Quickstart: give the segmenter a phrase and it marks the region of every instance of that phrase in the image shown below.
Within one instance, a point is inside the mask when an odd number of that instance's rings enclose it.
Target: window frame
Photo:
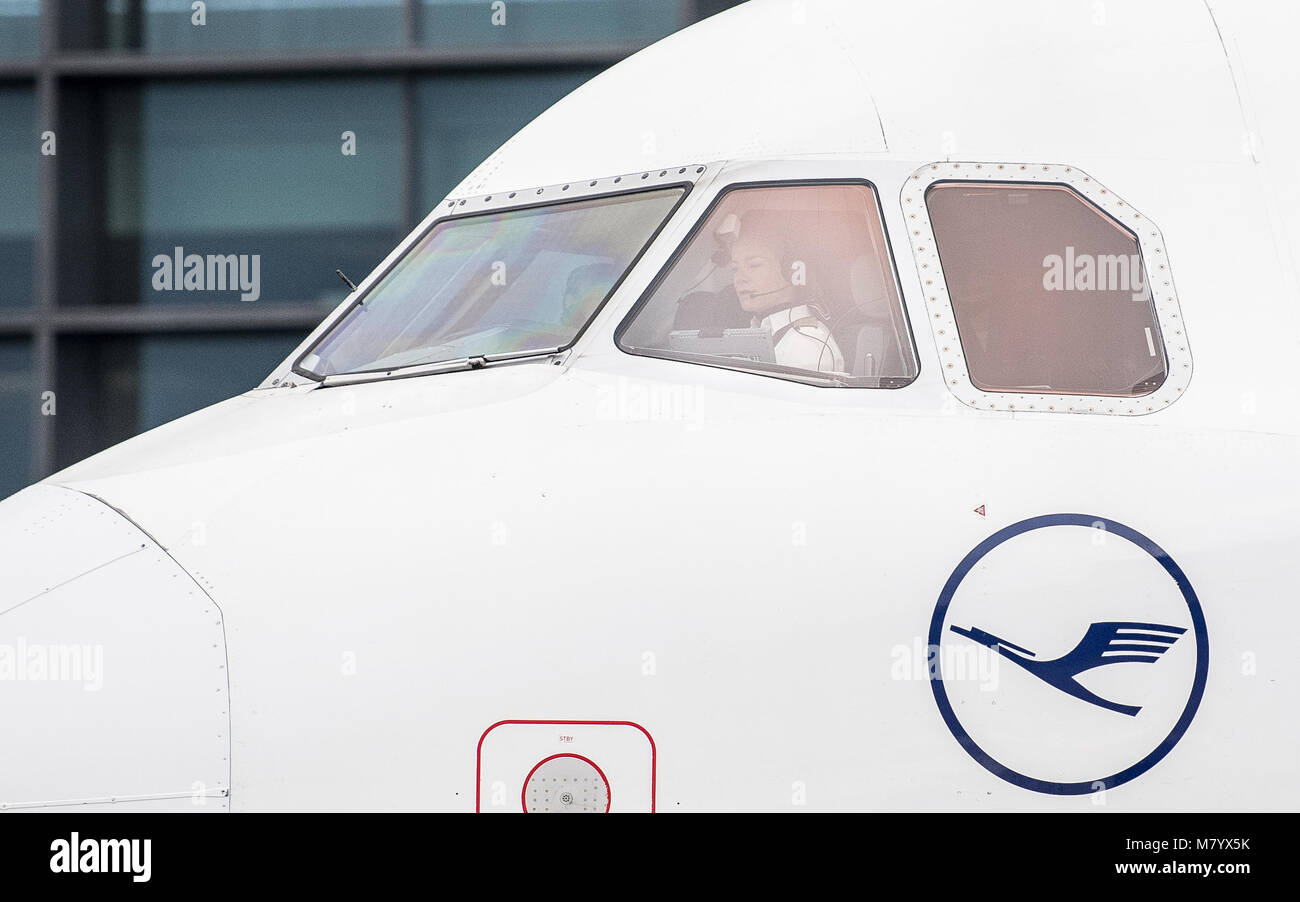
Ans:
[[[619,351],[628,355],[703,366],[815,387],[839,389],[898,390],[912,385],[920,377],[922,366],[904,290],[879,188],[874,181],[861,177],[836,177],[771,178],[732,182],[721,185],[689,230],[615,328],[612,339]],[[840,378],[797,368],[740,361],[729,362],[726,358],[677,352],[667,349],[651,349],[625,346],[623,340],[626,332],[693,244],[722,201],[734,191],[756,188],[828,187],[837,185],[867,187],[872,192],[899,303],[899,311],[916,367],[916,373],[906,380],[901,377],[880,377],[880,384],[853,384]]]
[[[947,389],[962,403],[979,410],[1141,416],[1164,409],[1184,394],[1192,375],[1192,358],[1163,236],[1156,224],[1076,165],[974,161],[925,163],[906,179],[900,197],[927,314]],[[927,204],[929,190],[937,185],[954,183],[1055,186],[1070,190],[1079,201],[1090,206],[1133,237],[1144,268],[1167,365],[1166,379],[1155,391],[1135,397],[1097,395],[986,391],[976,386],[970,378]]]
[[[485,215],[559,206],[570,203],[621,197],[674,188],[681,188],[681,194],[586,321],[567,343],[555,348],[481,355],[486,364],[566,353],[578,343],[668,225],[672,223],[708,167],[696,163],[663,169],[656,175],[650,171],[522,189],[499,191],[484,195],[447,198],[374,269],[340,307],[333,311],[293,353],[287,375],[269,383],[272,387],[291,373],[323,386],[422,376],[463,369],[467,358],[389,369],[378,369],[320,376],[301,367],[301,363],[357,308],[400,262],[439,226],[452,221]],[[530,201],[514,200],[527,195]],[[627,187],[612,187],[630,181]]]

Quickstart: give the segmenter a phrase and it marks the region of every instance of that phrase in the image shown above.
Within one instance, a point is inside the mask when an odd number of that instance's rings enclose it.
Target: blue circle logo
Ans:
[[[931,688],[942,717],[962,748],[991,773],[1022,788],[1042,793],[1077,795],[1112,789],[1133,780],[1164,759],[1189,728],[1204,693],[1209,667],[1208,633],[1201,605],[1184,572],[1162,548],[1136,530],[1106,518],[1080,514],[1055,514],[1025,519],[998,531],[975,547],[956,567],[940,594],[928,631]]]

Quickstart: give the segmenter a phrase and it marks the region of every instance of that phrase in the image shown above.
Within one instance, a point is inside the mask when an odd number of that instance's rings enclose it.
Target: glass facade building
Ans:
[[[731,5],[737,0],[213,0],[0,0],[0,323],[0,497],[118,441],[255,386],[346,294],[335,268],[359,280],[478,162],[533,117],[588,78],[649,43]]]

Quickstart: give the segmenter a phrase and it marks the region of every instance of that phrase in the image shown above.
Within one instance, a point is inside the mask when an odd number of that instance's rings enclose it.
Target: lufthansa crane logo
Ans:
[[[1140,706],[1122,704],[1105,699],[1090,691],[1076,680],[1077,675],[1099,667],[1121,663],[1154,663],[1180,635],[1186,632],[1184,628],[1137,622],[1104,622],[1091,624],[1079,644],[1067,654],[1055,659],[1039,661],[1033,652],[978,629],[965,629],[955,626],[950,627],[951,631],[968,637],[995,650],[1049,685],[1074,697],[1106,709],[1133,716],[1141,710]]]
[[[1191,724],[1204,691],[1208,670],[1208,636],[1201,606],[1185,574],[1159,546],[1135,530],[1106,518],[1077,514],[1056,514],[1020,521],[992,535],[966,556],[945,584],[930,625],[931,686],[941,714],[963,749],[993,774],[1026,789],[1054,794],[1082,794],[1113,788],[1136,778],[1166,757]],[[955,665],[970,654],[990,656],[965,669]],[[979,681],[962,679],[962,670],[986,675]]]

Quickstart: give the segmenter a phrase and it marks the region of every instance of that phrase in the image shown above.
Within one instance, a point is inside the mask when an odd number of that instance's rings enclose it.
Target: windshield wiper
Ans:
[[[409,364],[386,369],[334,374],[323,377],[320,384],[325,387],[391,378],[402,378],[458,371],[482,369],[495,364],[516,362],[534,358],[553,356],[562,352],[559,347],[481,356],[465,357],[431,363]]]

